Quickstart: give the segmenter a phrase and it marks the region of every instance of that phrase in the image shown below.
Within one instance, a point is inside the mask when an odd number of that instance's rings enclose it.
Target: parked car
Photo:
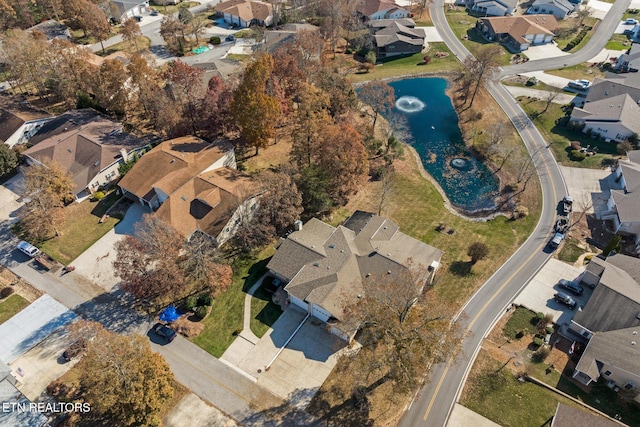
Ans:
[[[554,300],[560,303],[565,305],[571,309],[574,309],[576,305],[576,301],[570,296],[562,292],[557,292],[554,296]]]
[[[571,281],[569,281],[565,279],[561,279],[558,283],[558,287],[562,288],[574,294],[575,295],[582,295],[584,288],[575,283]]]
[[[161,323],[156,323],[152,329],[154,333],[161,337],[165,339],[167,343],[168,343],[174,340],[177,334],[177,332],[168,326]]]
[[[572,211],[572,206],[573,200],[571,196],[565,196],[562,201],[563,211],[566,215],[570,214]]]
[[[232,34],[230,34],[226,36],[225,40],[228,41],[235,41],[235,36]]]
[[[40,253],[39,249],[25,241],[20,241],[17,246],[18,249],[25,254],[31,257],[34,257]]]
[[[150,16],[158,16],[159,14],[160,13],[156,10],[152,10],[150,13]]]
[[[282,284],[281,280],[277,278],[271,276],[267,276],[263,281],[263,286],[265,291],[269,293],[275,293]]]
[[[578,80],[570,81],[567,85],[568,87],[580,90],[584,90],[588,88],[591,84],[592,83],[588,80],[584,79],[580,79]]]
[[[557,248],[561,243],[564,239],[565,235],[562,233],[555,233],[549,244],[552,248]]]
[[[74,358],[84,353],[86,349],[86,340],[80,339],[71,344],[67,349],[63,352],[62,357],[65,362],[69,362]]]
[[[136,15],[132,17],[134,18],[132,19],[134,19],[138,22],[141,22],[143,18],[142,16]]]
[[[639,22],[635,19],[631,18],[627,18],[624,22],[624,24],[629,25],[634,25],[638,23]]]

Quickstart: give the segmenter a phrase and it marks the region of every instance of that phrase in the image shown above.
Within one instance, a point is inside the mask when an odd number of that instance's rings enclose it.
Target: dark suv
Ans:
[[[558,287],[559,287],[568,291],[574,294],[575,295],[582,295],[584,288],[575,283],[571,281],[569,281],[565,279],[561,279],[558,283]]]
[[[554,296],[554,300],[560,303],[565,305],[571,309],[574,309],[576,306],[576,301],[570,296],[562,292],[557,292]]]
[[[168,343],[174,340],[177,334],[176,331],[165,325],[161,323],[156,323],[152,329],[154,333],[155,333],[159,336],[164,338],[166,341]]]

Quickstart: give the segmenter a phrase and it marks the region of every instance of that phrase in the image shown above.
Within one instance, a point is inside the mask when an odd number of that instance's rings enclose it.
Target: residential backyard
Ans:
[[[556,159],[561,165],[576,167],[597,169],[612,165],[616,156],[616,144],[604,142],[599,139],[593,139],[580,132],[569,129],[556,123],[557,120],[565,115],[561,105],[551,104],[544,114],[539,114],[545,107],[545,102],[533,98],[517,97],[518,101],[525,111],[532,119],[549,144]],[[597,148],[598,153],[581,160],[574,160],[570,159],[571,141],[578,141],[584,147]]]

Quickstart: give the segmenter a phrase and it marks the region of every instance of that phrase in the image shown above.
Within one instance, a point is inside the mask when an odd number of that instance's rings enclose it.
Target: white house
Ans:
[[[123,22],[126,20],[135,16],[140,16],[149,10],[149,0],[111,0],[108,9],[108,14],[118,22]],[[111,6],[116,9],[113,11]]]
[[[576,6],[567,0],[535,0],[526,12],[528,14],[550,14],[559,19],[564,19],[575,10]]]
[[[640,253],[640,150],[635,150],[627,153],[629,159],[619,161],[618,167],[614,173],[617,181],[620,186],[619,190],[615,189],[611,190],[611,194],[607,204],[607,211],[598,213],[598,219],[607,220],[612,220],[614,231],[620,234],[630,235],[636,244],[636,251]]]
[[[399,231],[399,226],[389,220],[367,212],[356,211],[344,224],[334,227],[314,218],[303,225],[298,221],[296,230],[280,243],[275,254],[267,266],[271,273],[286,283],[284,288],[291,303],[301,308],[315,318],[326,323],[331,333],[347,341],[351,340],[358,330],[357,319],[349,318],[348,309],[364,291],[363,283],[376,277],[393,277],[408,269],[424,268],[427,272],[423,283],[430,283],[439,265],[443,252]]]
[[[583,133],[591,132],[604,138],[610,141],[621,142],[626,140],[634,134],[640,134],[640,108],[630,95],[623,94],[606,98],[596,101],[587,103],[581,108],[574,108],[571,117],[571,121],[577,123],[584,123]]]
[[[357,9],[358,12],[369,20],[389,19],[396,20],[410,17],[411,14],[409,10],[402,7],[392,1],[384,0],[364,0]]]
[[[0,142],[4,142],[10,147],[17,145],[26,143],[43,125],[52,119],[49,113],[40,111],[22,108],[10,108],[0,108]]]
[[[45,165],[51,162],[55,162],[70,175],[75,185],[73,192],[78,201],[85,199],[105,185],[119,177],[119,166],[129,159],[135,152],[144,148],[148,143],[132,135],[122,131],[122,125],[106,117],[91,109],[84,109],[67,112],[46,123],[28,142],[34,145],[23,152],[30,165]]]
[[[518,3],[518,0],[466,0],[465,3],[466,8],[474,12],[488,16],[499,16],[512,15]]]

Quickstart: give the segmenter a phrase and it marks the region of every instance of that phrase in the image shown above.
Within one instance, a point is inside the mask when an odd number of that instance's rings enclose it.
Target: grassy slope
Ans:
[[[17,294],[14,294],[0,302],[0,324],[5,322],[19,312],[24,308],[30,303],[21,296]]]

